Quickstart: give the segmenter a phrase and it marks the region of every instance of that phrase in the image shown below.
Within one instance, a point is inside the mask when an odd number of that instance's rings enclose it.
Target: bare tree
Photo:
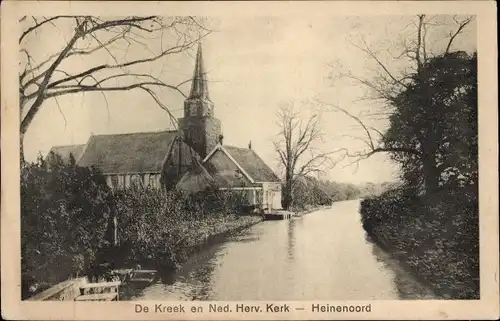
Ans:
[[[211,32],[204,26],[203,19],[192,17],[168,17],[148,16],[141,17],[133,16],[111,19],[89,16],[55,16],[38,18],[34,17],[23,17],[19,21],[24,28],[19,40],[20,50],[22,56],[19,85],[21,121],[20,125],[21,147],[21,160],[24,161],[23,148],[24,136],[45,102],[50,99],[56,99],[61,96],[79,93],[98,92],[104,95],[108,92],[141,90],[149,95],[158,106],[169,112],[171,118],[174,119],[166,105],[159,100],[157,89],[165,89],[177,92],[185,97],[180,87],[192,79],[175,84],[140,71],[141,66],[186,51]],[[69,30],[63,45],[56,52],[47,52],[43,59],[36,58],[44,48],[43,44],[50,42],[54,39],[36,39],[47,28],[53,28],[60,33],[64,30]],[[108,59],[94,61],[92,66],[76,72],[68,71],[68,66],[75,66],[71,62],[72,57],[93,57],[105,51]],[[131,60],[127,60],[127,54],[135,48],[139,48],[148,52],[145,56]],[[126,53],[121,58],[117,53],[121,51]],[[159,50],[152,49],[159,46]],[[34,38],[35,42],[29,43]]]
[[[410,28],[410,32],[401,32],[399,41],[396,45],[397,54],[390,53],[392,48],[381,51],[377,51],[370,46],[364,35],[360,35],[360,42],[351,42],[353,46],[362,51],[375,64],[376,68],[374,75],[367,77],[356,75],[351,72],[341,72],[337,77],[349,80],[368,89],[366,95],[359,100],[382,102],[383,109],[371,114],[371,116],[382,116],[388,118],[394,114],[396,106],[401,105],[401,94],[406,91],[420,90],[415,96],[419,100],[418,104],[422,107],[425,114],[433,111],[425,111],[425,107],[433,104],[433,97],[429,97],[428,88],[420,85],[416,90],[415,84],[429,83],[428,64],[433,58],[445,55],[450,55],[457,37],[464,33],[466,27],[474,21],[474,17],[453,16],[449,22],[443,21],[442,16],[434,16],[418,15],[405,29]],[[345,147],[345,155],[353,159],[352,163],[359,165],[359,161],[367,158],[379,152],[387,152],[399,159],[399,154],[408,159],[419,160],[422,165],[427,187],[437,185],[435,172],[438,147],[436,128],[440,124],[419,124],[430,128],[425,132],[416,129],[416,141],[409,144],[388,144],[387,132],[369,125],[362,115],[356,115],[338,104],[319,102],[330,110],[345,114],[363,130],[364,136],[355,138],[364,142],[366,148],[360,151],[350,151]],[[442,30],[440,35],[434,34],[433,42],[429,40],[430,33],[438,29]],[[387,64],[382,57],[388,55]]]
[[[293,199],[292,192],[295,184],[302,178],[313,173],[318,173],[335,164],[331,157],[335,152],[324,153],[317,149],[316,143],[320,142],[323,134],[320,128],[318,115],[314,115],[303,121],[298,112],[294,111],[293,106],[287,105],[279,110],[277,115],[278,119],[277,124],[281,130],[278,135],[279,139],[273,143],[278,154],[278,160],[280,164],[284,169],[285,175],[285,184],[283,194],[283,207],[287,210],[292,203]]]

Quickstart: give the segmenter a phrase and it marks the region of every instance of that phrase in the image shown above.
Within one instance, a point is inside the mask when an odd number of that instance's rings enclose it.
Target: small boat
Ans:
[[[131,285],[142,287],[144,287],[148,286],[152,283],[157,279],[157,271],[155,270],[132,270],[129,274],[127,278],[127,283]]]

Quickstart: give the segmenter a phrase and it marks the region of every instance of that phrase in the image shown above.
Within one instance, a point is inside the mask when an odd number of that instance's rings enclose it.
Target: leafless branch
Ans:
[[[28,50],[22,45],[21,51],[25,53],[27,61],[23,70],[19,75],[21,107],[24,116],[21,121],[20,133],[22,137],[42,106],[45,100],[69,94],[92,92],[99,92],[103,94],[107,92],[141,89],[153,98],[161,108],[168,110],[155,93],[153,88],[165,88],[186,96],[179,87],[192,79],[185,81],[177,85],[168,83],[158,77],[142,73],[135,73],[127,68],[150,63],[171,55],[187,52],[192,46],[212,32],[194,17],[173,17],[168,20],[157,16],[137,17],[131,16],[120,19],[108,20],[90,16],[55,16],[41,20],[33,18],[34,24],[26,27],[19,40],[20,44],[31,33],[52,24],[57,28],[58,24],[63,20],[74,24],[74,30],[69,36],[65,36],[65,41],[61,49],[57,52],[46,55],[37,65]],[[104,49],[115,63],[99,63],[85,70],[73,72],[64,69],[62,62],[73,56],[89,56]],[[139,44],[149,51],[151,55],[127,61],[120,61],[115,50],[123,50],[115,45],[120,43],[127,45],[127,49],[132,46]],[[159,53],[155,53],[144,43],[137,39],[146,39],[150,42],[155,41],[161,42],[162,48]],[[171,31],[169,43],[164,43],[163,35],[168,35],[166,31]],[[117,81],[112,86],[110,81]],[[153,37],[147,37],[143,35],[153,35]],[[175,33],[175,39],[171,39]]]
[[[445,53],[449,53],[450,50],[453,42],[455,39],[470,22],[474,20],[473,19],[472,17],[469,17],[465,19],[462,21],[458,21],[455,15],[454,20],[458,25],[458,26],[457,30],[454,32],[450,32],[450,38],[446,48]]]
[[[335,104],[331,104],[320,101],[317,102],[321,104],[330,107],[334,111],[340,112],[347,116],[353,120],[362,128],[366,135],[367,139],[360,137],[356,138],[362,141],[369,147],[368,151],[362,151],[354,153],[350,153],[346,148],[342,149],[347,157],[355,158],[354,163],[358,162],[361,160],[366,159],[373,155],[377,153],[385,152],[398,153],[406,153],[415,155],[421,157],[420,151],[413,149],[400,147],[387,147],[383,146],[383,142],[384,134],[379,130],[371,126],[367,125],[358,117],[350,113],[345,109]],[[373,139],[371,131],[375,132],[380,136],[378,140]]]
[[[24,38],[29,34],[33,32],[37,29],[41,27],[45,24],[53,21],[58,19],[65,18],[69,18],[73,19],[75,17],[73,16],[55,16],[44,20],[40,22],[36,22],[36,24],[30,27],[22,33],[19,39],[19,43],[21,43]],[[24,20],[25,17],[24,16],[22,20]]]

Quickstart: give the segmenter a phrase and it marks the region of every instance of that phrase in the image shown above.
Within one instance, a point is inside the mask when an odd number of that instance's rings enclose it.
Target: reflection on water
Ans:
[[[194,256],[184,265],[183,269],[161,282],[133,294],[130,299],[137,300],[341,300],[431,298],[431,295],[402,269],[385,253],[366,239],[361,225],[359,211],[359,201],[338,202],[330,209],[316,212],[301,217],[283,221],[268,221],[260,223],[227,239],[224,243],[212,246]]]

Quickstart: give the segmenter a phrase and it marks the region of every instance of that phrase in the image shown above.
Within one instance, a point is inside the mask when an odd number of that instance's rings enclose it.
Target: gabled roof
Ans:
[[[55,154],[59,155],[64,163],[68,163],[69,162],[70,154],[72,154],[76,162],[78,162],[84,151],[85,145],[86,144],[77,144],[79,145],[74,145],[56,146],[52,147],[47,156],[48,158],[52,152]]]
[[[151,132],[120,134],[102,135],[91,136],[88,142],[83,155],[77,165],[86,167],[93,166],[98,167],[104,174],[119,173],[137,173],[158,172],[162,171],[163,165],[170,152],[173,143],[178,135],[178,131],[162,131],[158,132]]]
[[[280,182],[280,180],[271,168],[251,149],[228,146],[217,145],[214,149],[204,160],[205,163],[217,150],[221,150],[228,155],[231,160],[241,169],[243,173],[252,183],[257,182]]]
[[[185,173],[176,185],[177,190],[185,191],[190,193],[194,193],[202,191],[208,187],[212,184],[214,184],[214,180],[204,167],[197,161],[195,161],[193,168]]]

